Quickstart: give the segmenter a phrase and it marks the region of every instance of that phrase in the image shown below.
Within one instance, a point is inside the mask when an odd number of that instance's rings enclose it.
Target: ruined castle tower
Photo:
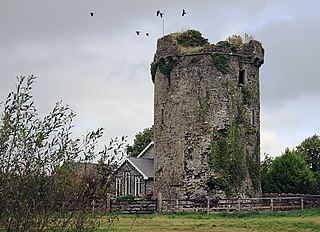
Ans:
[[[214,45],[210,44],[202,37],[200,32],[192,30],[182,33],[178,33],[165,36],[158,40],[157,49],[151,68],[151,72],[154,84],[154,104],[155,184],[154,189],[156,194],[161,192],[164,199],[207,197],[216,195],[227,196],[251,197],[260,195],[261,191],[260,174],[260,110],[259,69],[264,61],[264,50],[258,41],[251,40],[246,43],[241,41],[223,41]]]

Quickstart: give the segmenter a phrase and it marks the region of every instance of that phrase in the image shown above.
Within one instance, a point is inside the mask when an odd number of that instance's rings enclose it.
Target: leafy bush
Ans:
[[[320,136],[316,134],[311,137],[306,138],[301,144],[297,146],[297,151],[302,154],[302,155],[304,159],[307,163],[314,175],[317,181],[317,192],[320,193]]]
[[[284,151],[286,152],[280,156],[275,158],[269,165],[268,171],[264,175],[263,184],[263,188],[264,192],[273,193],[299,193],[304,194],[309,193],[313,193],[314,191],[316,181],[313,174],[305,161],[299,153],[295,150],[290,151],[288,148]]]
[[[206,44],[209,44],[208,39],[207,39],[203,37],[202,36],[201,32],[200,32],[196,30],[188,30],[179,34],[178,34],[176,38],[179,45],[181,45],[185,47],[193,47],[202,46]]]
[[[39,119],[32,98],[31,90],[35,77],[31,76],[28,78],[19,76],[16,91],[9,94],[3,106],[0,122],[0,231],[93,231],[98,227],[99,223],[95,215],[86,211],[94,196],[99,195],[103,198],[110,185],[109,176],[115,156],[110,156],[110,151],[117,154],[123,143],[118,143],[114,140],[100,152],[95,152],[98,140],[103,134],[102,128],[89,132],[81,139],[72,139],[72,123],[75,113],[65,106],[58,102],[50,113],[42,119]],[[79,175],[76,170],[72,169],[74,163],[84,162],[88,163],[99,157],[99,162],[95,174],[97,184],[92,189],[87,181],[88,176]]]
[[[231,45],[240,46],[243,44],[243,40],[241,36],[239,35],[231,35],[233,36],[229,36],[227,39],[227,40]]]

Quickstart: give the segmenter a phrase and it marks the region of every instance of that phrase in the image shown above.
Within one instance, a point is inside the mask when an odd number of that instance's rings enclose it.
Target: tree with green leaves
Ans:
[[[97,181],[109,179],[105,175],[105,169],[112,167],[116,162],[115,155],[121,153],[120,149],[123,144],[123,140],[114,140],[100,152],[96,151],[97,144],[103,133],[103,129],[99,128],[95,131],[88,132],[82,139],[74,139],[72,135],[72,121],[76,114],[68,107],[58,101],[50,113],[41,119],[38,116],[31,91],[35,76],[24,77],[20,76],[15,91],[9,94],[5,102],[1,104],[0,129],[0,231],[93,231],[98,228],[99,222],[95,214],[89,213],[86,209],[90,203],[85,177],[80,175],[72,168],[74,163],[89,163],[95,160],[99,160],[96,171]],[[103,193],[107,192],[108,185],[98,186],[96,190],[103,198]]]
[[[315,134],[311,137],[309,137],[303,141],[300,145],[297,146],[297,151],[300,152],[314,174],[317,181],[317,189],[319,193],[320,191],[320,136]]]
[[[298,193],[303,194],[314,193],[316,180],[308,165],[297,150],[290,150],[287,148],[284,153],[280,156],[275,158],[271,163],[266,173],[263,178],[263,192],[272,193]]]
[[[153,126],[146,128],[141,132],[137,133],[135,136],[134,142],[132,146],[131,145],[127,145],[126,150],[127,148],[127,154],[130,156],[138,156],[148,145],[153,139]]]
[[[270,169],[272,163],[274,159],[274,158],[269,155],[270,154],[265,154],[265,158],[264,159],[261,163],[260,167],[261,177],[261,181],[262,189],[265,184],[264,182],[265,182],[267,174]]]

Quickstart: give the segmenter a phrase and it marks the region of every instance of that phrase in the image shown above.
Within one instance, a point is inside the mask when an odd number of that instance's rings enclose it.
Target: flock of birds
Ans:
[[[162,12],[159,10],[156,11],[156,16],[162,18],[163,18],[164,12]],[[182,15],[182,17],[186,15],[186,12],[184,8],[182,11],[181,17]],[[141,31],[138,31],[137,29],[136,34],[139,36],[141,33]],[[149,32],[148,32],[144,34],[147,36],[149,36]]]
[[[156,11],[156,16],[162,18],[163,18],[164,12],[162,12],[159,10]],[[182,15],[181,15],[182,17],[186,15],[186,12],[184,8],[182,11]],[[139,36],[141,33],[141,31],[138,31],[137,29],[136,34]],[[90,12],[90,16],[93,17],[94,17],[94,13],[92,12]],[[147,36],[149,36],[149,32],[148,32],[144,34]]]

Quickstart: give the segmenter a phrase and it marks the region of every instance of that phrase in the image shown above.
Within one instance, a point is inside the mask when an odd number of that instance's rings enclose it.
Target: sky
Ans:
[[[156,49],[157,39],[163,36],[163,20],[165,34],[192,29],[198,30],[213,44],[235,34],[244,36],[245,32],[261,42],[265,50],[265,62],[260,69],[261,115],[261,159],[267,154],[278,157],[288,146],[291,150],[305,139],[315,134],[320,134],[320,77],[318,72],[320,63],[320,1],[316,0],[196,0],[157,1],[147,0],[63,0],[0,0],[0,102],[5,100],[8,93],[14,90],[17,83],[16,77],[22,75],[27,76],[33,74],[38,78],[33,86],[34,99],[40,117],[48,114],[58,100],[70,106],[77,114],[74,124],[74,134],[80,135],[100,127],[106,128],[102,143],[108,144],[109,139],[127,135],[129,144],[133,142],[134,135],[153,124],[153,85],[150,74],[150,66]],[[158,9],[165,13],[163,19],[155,15]],[[182,9],[186,10],[186,15],[181,17]],[[141,31],[140,37],[135,34],[137,30]],[[90,17],[90,12],[94,12],[94,17]]]

